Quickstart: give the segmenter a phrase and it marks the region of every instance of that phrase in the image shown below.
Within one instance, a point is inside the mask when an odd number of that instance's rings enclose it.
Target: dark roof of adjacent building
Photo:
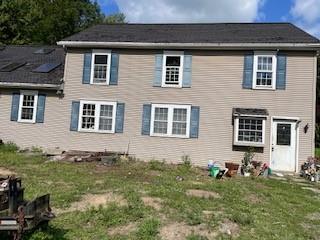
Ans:
[[[34,46],[23,45],[19,46],[4,46],[3,50],[0,47],[0,84],[3,83],[40,84],[47,84],[56,85],[60,84],[63,77],[64,71],[65,52],[63,48],[58,46]],[[44,64],[48,64],[42,67],[40,70],[45,70],[45,72],[35,72],[35,69]],[[46,73],[47,67],[55,67],[50,71]]]
[[[233,115],[238,116],[268,116],[269,114],[267,110],[266,109],[250,108],[233,108]]]
[[[290,23],[215,23],[209,24],[104,24],[96,25],[76,34],[64,39],[63,41],[76,41],[99,42],[126,42],[149,43],[319,43],[319,40],[301,29]]]

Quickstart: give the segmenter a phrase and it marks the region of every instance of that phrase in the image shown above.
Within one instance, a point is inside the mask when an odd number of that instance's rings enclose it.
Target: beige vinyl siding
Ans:
[[[171,162],[181,162],[181,155],[189,155],[194,164],[205,166],[210,159],[219,162],[230,161],[241,161],[243,154],[243,148],[233,148],[232,107],[255,108],[266,108],[269,112],[269,116],[266,122],[265,146],[262,152],[256,155],[257,160],[268,162],[270,157],[270,134],[271,116],[299,117],[301,121],[300,127],[299,156],[300,164],[313,154],[314,106],[315,57],[313,53],[306,53],[288,52],[287,65],[287,81],[286,90],[278,90],[274,91],[242,89],[244,51],[192,51],[192,87],[179,89],[175,88],[152,87],[155,65],[155,54],[160,51],[146,50],[120,50],[116,52],[120,53],[118,86],[82,85],[83,51],[79,50],[69,50],[66,61],[64,98],[59,99],[52,93],[47,98],[44,124],[26,124],[10,122],[11,98],[12,91],[6,90],[1,91],[0,106],[3,110],[0,116],[1,124],[0,128],[1,138],[6,141],[11,140],[24,147],[37,146],[52,148],[101,151],[105,150],[116,151],[126,151],[129,145],[129,153],[143,160],[156,159],[165,159]],[[189,104],[200,107],[200,126],[198,139],[187,139],[141,136],[142,115],[142,105],[145,103]],[[124,134],[109,134],[74,132],[69,131],[70,124],[71,104],[72,100],[96,100],[125,102]],[[303,133],[303,127],[309,123],[308,133]]]

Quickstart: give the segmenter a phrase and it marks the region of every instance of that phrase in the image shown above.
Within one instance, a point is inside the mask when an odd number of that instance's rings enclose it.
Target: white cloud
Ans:
[[[299,26],[304,29],[311,34],[315,35],[319,37],[320,37],[320,0],[294,0],[293,6],[291,8],[290,13],[293,18],[294,22]]]
[[[263,14],[259,11],[265,0],[116,0],[120,10],[122,12],[127,16],[127,20],[132,23],[149,23],[198,22],[251,22],[263,18]]]

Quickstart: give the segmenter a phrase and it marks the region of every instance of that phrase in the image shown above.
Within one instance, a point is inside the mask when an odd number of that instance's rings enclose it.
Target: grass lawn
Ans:
[[[133,162],[122,162],[113,167],[102,166],[96,163],[83,163],[49,162],[41,156],[28,156],[16,153],[7,147],[0,147],[0,167],[8,169],[15,172],[22,177],[28,199],[50,192],[52,207],[58,214],[57,218],[51,221],[47,229],[36,231],[27,235],[24,239],[53,239],[62,240],[66,239],[115,240],[131,239],[136,240],[160,239],[177,240],[232,239],[319,239],[320,231],[320,201],[319,194],[302,188],[303,186],[289,179],[282,181],[273,179],[236,177],[231,179],[215,180],[208,177],[206,171],[196,168],[191,168],[186,165],[173,166],[153,161],[149,163]],[[80,199],[94,199],[94,196],[107,196],[108,204],[99,207],[86,209],[84,202]],[[176,180],[177,175],[183,177],[182,181]],[[314,188],[318,186],[309,185]]]

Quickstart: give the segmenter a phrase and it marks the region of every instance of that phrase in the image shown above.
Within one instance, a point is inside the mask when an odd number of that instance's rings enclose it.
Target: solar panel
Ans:
[[[36,54],[48,54],[54,51],[56,49],[50,48],[41,48],[37,50],[33,53]]]
[[[60,63],[47,63],[40,65],[40,66],[33,70],[33,72],[44,73],[48,73],[56,68],[62,64]]]
[[[1,72],[11,72],[16,69],[26,64],[26,62],[12,62],[4,66],[0,69]]]

